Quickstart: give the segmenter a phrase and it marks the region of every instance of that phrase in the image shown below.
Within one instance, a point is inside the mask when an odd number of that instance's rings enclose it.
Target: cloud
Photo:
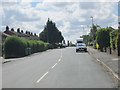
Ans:
[[[89,26],[91,25],[91,21],[90,16],[93,16],[94,22],[94,24],[98,24],[102,27],[112,26],[115,27],[117,26],[117,19],[118,21],[117,12],[115,11],[117,8],[117,3],[105,2],[100,3],[100,2],[60,2],[49,2],[45,0],[44,1],[36,2],[34,2],[34,4],[31,2],[27,2],[9,3],[4,3],[3,6],[3,12],[2,24],[5,28],[6,25],[8,25],[15,28],[19,27],[22,29],[31,31],[39,34],[43,29],[45,24],[46,24],[47,19],[49,18],[55,22],[58,28],[62,33],[64,36],[66,40],[75,41],[75,39],[84,34],[88,34],[89,30]],[[84,29],[80,26],[83,25],[84,27]]]

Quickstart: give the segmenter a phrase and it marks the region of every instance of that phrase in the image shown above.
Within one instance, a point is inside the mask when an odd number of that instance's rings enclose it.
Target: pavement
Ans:
[[[94,49],[92,47],[88,47],[89,54],[97,60],[97,62],[98,62],[110,72],[113,77],[119,81],[120,79],[118,69],[119,71],[118,66],[120,59],[117,55],[113,55],[103,52],[98,51],[100,50]]]
[[[103,69],[98,63],[94,62],[94,58],[87,52],[80,52],[76,53],[75,47],[67,47],[69,48],[59,49],[49,50],[45,52],[32,55],[31,56],[18,59],[15,60],[15,59],[10,62],[4,63],[2,66],[2,87],[5,88],[112,88],[117,86],[117,84],[111,77],[108,73],[103,70]]]

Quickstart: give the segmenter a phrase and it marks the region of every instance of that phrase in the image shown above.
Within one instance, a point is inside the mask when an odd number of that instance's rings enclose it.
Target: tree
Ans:
[[[112,49],[115,50],[117,47],[117,42],[118,34],[118,30],[113,29],[110,33],[110,44]]]
[[[39,35],[40,40],[45,41],[43,42],[47,42],[51,44],[62,43],[62,39],[63,41],[64,39],[61,32],[59,31],[55,24],[54,22],[53,24],[53,22],[49,20],[49,17],[47,23],[47,24],[44,28],[44,29]]]
[[[95,26],[94,23],[91,29],[91,32],[90,33],[94,41],[96,38],[96,34],[97,30],[101,27],[100,26],[96,24]]]
[[[111,28],[102,28],[97,31],[97,35],[96,39],[98,44],[99,44],[101,50],[102,52],[104,47],[105,48],[105,52],[106,52],[106,48],[109,47],[110,47],[110,34]]]
[[[117,44],[118,52],[118,56],[120,56],[120,32],[118,34],[118,38],[117,43],[118,45]]]
[[[86,45],[90,45],[90,44],[92,41],[92,35],[91,37],[88,33],[88,35],[84,35],[82,36],[83,40],[84,41]]]

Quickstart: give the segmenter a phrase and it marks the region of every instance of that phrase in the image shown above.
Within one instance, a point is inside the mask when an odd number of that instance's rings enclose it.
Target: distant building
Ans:
[[[2,33],[3,41],[7,38],[6,37],[12,36],[15,35],[16,36],[25,38],[31,40],[39,40],[39,37],[35,34],[37,33],[33,34],[32,32],[27,31],[24,33],[22,29],[21,31],[19,27],[17,30],[17,32],[13,30],[15,29],[11,28],[11,31],[8,26],[6,26],[6,30]]]

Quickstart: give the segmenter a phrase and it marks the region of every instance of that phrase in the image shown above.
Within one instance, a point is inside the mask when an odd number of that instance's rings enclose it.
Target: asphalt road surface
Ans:
[[[94,62],[93,58],[87,53],[86,52],[82,52],[76,53],[74,47],[70,48],[60,49],[49,50],[45,52],[39,53],[26,57],[18,59],[14,61],[3,64],[2,68],[2,87],[5,88],[112,88],[115,86],[115,82],[113,80],[103,69],[98,63]]]

